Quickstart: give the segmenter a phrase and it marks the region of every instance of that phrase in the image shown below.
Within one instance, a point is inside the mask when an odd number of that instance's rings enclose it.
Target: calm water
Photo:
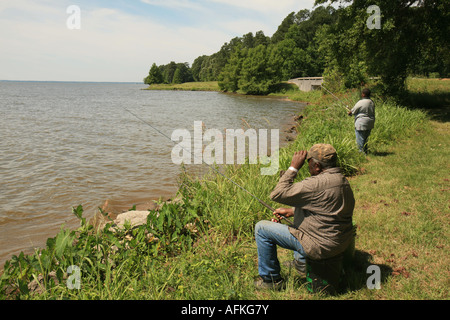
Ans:
[[[71,214],[71,207],[82,204],[87,218],[92,217],[96,210],[108,200],[110,208],[120,212],[138,204],[148,203],[155,199],[173,195],[177,189],[177,178],[181,168],[171,162],[171,152],[174,144],[166,138],[125,111],[125,107],[150,123],[170,137],[174,129],[186,129],[193,132],[194,121],[203,121],[207,128],[225,129],[254,128],[279,128],[281,140],[284,126],[303,106],[297,103],[266,98],[248,97],[209,92],[144,91],[144,84],[96,83],[0,82],[0,264],[21,251],[32,252],[33,248],[45,245],[45,239],[55,236],[63,223],[67,227],[78,227],[80,222]]]

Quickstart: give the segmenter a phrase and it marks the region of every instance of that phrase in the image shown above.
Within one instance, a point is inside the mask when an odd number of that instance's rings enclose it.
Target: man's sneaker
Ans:
[[[261,290],[270,290],[268,289],[276,290],[280,290],[283,288],[284,284],[284,281],[281,277],[279,280],[273,281],[265,281],[263,278],[259,277],[259,279],[255,280],[254,284],[255,284],[256,289]]]
[[[307,276],[306,275],[306,263],[301,262],[295,259],[291,261],[286,261],[283,265],[290,268],[294,268],[301,277]]]

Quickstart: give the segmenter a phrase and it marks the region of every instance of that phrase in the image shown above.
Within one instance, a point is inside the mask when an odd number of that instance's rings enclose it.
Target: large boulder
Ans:
[[[116,219],[114,221],[115,225],[120,228],[123,228],[127,220],[128,224],[134,227],[146,224],[147,222],[147,218],[150,212],[148,211],[129,211],[118,215]]]

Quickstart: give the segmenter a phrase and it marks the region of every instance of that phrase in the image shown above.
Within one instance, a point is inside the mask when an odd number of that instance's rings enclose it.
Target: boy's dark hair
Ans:
[[[362,90],[362,94],[364,94],[364,96],[369,98],[371,94],[371,90],[367,88],[365,88]]]

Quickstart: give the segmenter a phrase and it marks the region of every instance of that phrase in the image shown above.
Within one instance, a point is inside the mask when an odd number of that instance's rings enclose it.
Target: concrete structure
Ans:
[[[297,85],[300,89],[302,91],[306,91],[306,92],[318,89],[320,88],[323,82],[323,77],[305,77],[301,78],[297,78],[288,80],[288,83],[292,83]]]

